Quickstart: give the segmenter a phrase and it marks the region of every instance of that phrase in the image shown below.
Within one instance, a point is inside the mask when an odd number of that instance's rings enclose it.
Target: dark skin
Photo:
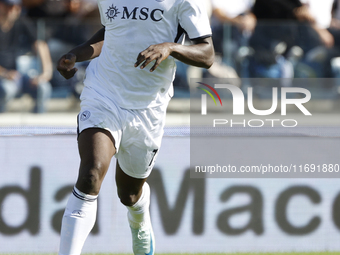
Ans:
[[[109,167],[111,159],[116,152],[115,143],[114,139],[109,131],[98,128],[85,129],[79,136],[78,143],[81,161],[79,170],[79,174],[76,186],[79,190],[87,194],[94,195],[98,194],[102,183]],[[199,67],[208,68],[213,64],[214,58],[214,50],[211,37],[192,40],[193,45],[183,45],[175,43],[166,42],[149,46],[148,48],[140,52],[137,57],[136,62],[131,64],[142,69],[149,65],[155,59],[155,64],[151,67],[150,72],[156,70],[160,63],[168,57],[171,56],[187,64]],[[73,77],[77,70],[74,66],[76,62],[80,62],[92,59],[100,55],[103,44],[105,32],[105,28],[102,28],[88,41],[83,44],[78,46],[60,58],[58,62],[57,69],[67,80]],[[118,195],[122,203],[127,206],[131,206],[137,202],[142,192],[142,188],[146,179],[139,179],[131,177],[124,173],[117,160],[116,171],[116,182],[118,191]]]

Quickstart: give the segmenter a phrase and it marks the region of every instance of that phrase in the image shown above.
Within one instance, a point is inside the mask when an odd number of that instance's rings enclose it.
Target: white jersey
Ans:
[[[175,73],[175,63],[174,58],[170,56],[160,64],[154,72],[149,71],[155,62],[150,63],[146,68],[142,69],[134,67],[138,54],[151,45],[166,42],[178,42],[185,31],[190,39],[211,36],[211,31],[209,21],[203,2],[199,0],[97,0],[102,23],[105,28],[105,39],[100,56],[92,61],[86,71],[85,88],[87,92],[94,90],[100,95],[103,100],[114,100],[121,108],[136,109],[158,106],[169,101],[173,93],[172,83]]]

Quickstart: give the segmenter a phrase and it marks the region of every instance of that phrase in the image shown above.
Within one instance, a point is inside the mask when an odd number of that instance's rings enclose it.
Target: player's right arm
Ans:
[[[77,70],[74,66],[76,62],[80,62],[92,59],[97,57],[100,55],[104,40],[105,28],[102,28],[90,39],[86,42],[76,47],[66,54],[61,57],[58,61],[57,65],[57,69],[64,78],[69,79],[73,77]]]

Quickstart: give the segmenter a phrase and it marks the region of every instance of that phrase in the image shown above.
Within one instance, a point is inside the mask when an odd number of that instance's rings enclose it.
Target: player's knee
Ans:
[[[124,204],[126,206],[131,206],[133,205],[138,201],[137,194],[131,194],[130,192],[122,191],[123,190],[118,190],[118,195],[122,204]]]
[[[98,174],[94,173],[90,173],[86,175],[83,178],[84,181],[87,186],[92,187],[93,187],[93,188],[97,186],[99,182]]]
[[[93,168],[92,169],[88,171],[84,174],[81,174],[78,179],[78,186],[82,187],[83,190],[88,194],[94,194],[99,193],[100,188],[102,181],[102,179],[100,175],[100,171],[97,170],[99,169]]]

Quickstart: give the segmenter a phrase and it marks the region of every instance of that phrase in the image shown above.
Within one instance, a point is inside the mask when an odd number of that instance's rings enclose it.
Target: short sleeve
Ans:
[[[106,25],[103,12],[101,7],[98,1],[98,7],[100,15],[101,23],[103,26],[107,26]]]
[[[208,16],[206,8],[204,2],[201,0],[183,0],[179,7],[179,16],[178,14],[180,26],[185,30],[188,35],[190,39],[192,39],[209,36],[212,34]]]

